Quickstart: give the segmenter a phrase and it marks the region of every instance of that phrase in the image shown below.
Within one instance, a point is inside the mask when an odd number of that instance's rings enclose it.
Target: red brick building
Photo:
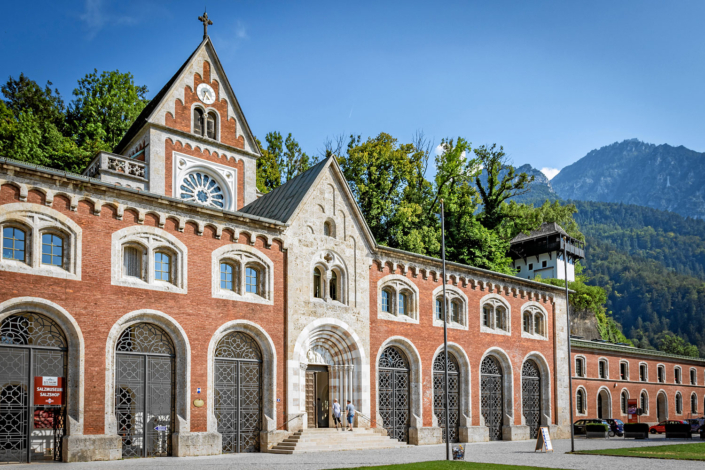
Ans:
[[[644,412],[639,421],[654,424],[667,419],[680,420],[703,416],[705,408],[705,360],[604,342],[572,339],[574,411],[576,418],[612,418],[627,421],[627,399],[638,399],[638,405]]]

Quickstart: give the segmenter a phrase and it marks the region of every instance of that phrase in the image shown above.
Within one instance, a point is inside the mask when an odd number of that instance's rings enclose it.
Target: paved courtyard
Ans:
[[[423,446],[392,450],[348,451],[290,455],[260,454],[236,454],[212,457],[136,459],[106,462],[39,464],[10,466],[14,468],[35,468],[43,470],[57,469],[137,469],[141,468],[200,469],[215,469],[246,468],[250,470],[269,470],[300,469],[315,470],[441,460],[445,458],[445,445]],[[534,453],[535,441],[496,442],[467,444],[466,460],[478,462],[522,465],[570,469],[593,470],[601,468],[616,468],[620,470],[667,469],[690,470],[703,470],[703,462],[580,455],[565,454],[570,450],[570,440],[553,440],[555,453]],[[576,438],[576,450],[662,445],[668,443],[685,443],[685,440],[671,440],[667,442],[661,436],[644,441],[614,438],[606,440]],[[698,439],[691,442],[703,442]]]

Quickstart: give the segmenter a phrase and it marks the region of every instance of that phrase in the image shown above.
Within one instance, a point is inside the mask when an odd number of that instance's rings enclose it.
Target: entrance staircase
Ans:
[[[316,428],[302,430],[295,433],[288,438],[273,447],[269,452],[279,454],[294,454],[316,452],[323,452],[357,450],[397,448],[410,447],[405,443],[388,437],[371,429],[356,428],[352,431],[332,428]]]

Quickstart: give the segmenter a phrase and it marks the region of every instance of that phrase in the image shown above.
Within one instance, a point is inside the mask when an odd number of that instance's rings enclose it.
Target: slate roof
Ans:
[[[287,223],[321,172],[326,168],[332,156],[315,165],[308,170],[242,208],[238,211],[243,213]]]
[[[125,134],[121,140],[113,150],[113,153],[120,154],[147,122],[149,117],[168,92],[173,84],[178,78],[196,53],[200,48],[203,42],[199,45],[171,78],[164,86],[145,107]]]
[[[554,222],[552,223],[543,223],[539,229],[533,231],[528,235],[521,233],[512,239],[510,243],[522,242],[528,240],[536,238],[544,237],[553,234],[560,234],[567,237],[570,237],[561,226]]]

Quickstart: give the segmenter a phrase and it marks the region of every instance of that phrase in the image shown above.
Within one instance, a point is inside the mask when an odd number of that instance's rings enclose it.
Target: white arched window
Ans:
[[[640,397],[640,407],[642,410],[643,414],[648,414],[648,395],[646,391],[642,391]]]
[[[677,392],[675,398],[676,414],[680,414],[679,415],[683,413],[683,403],[682,396],[680,392]]]
[[[115,232],[112,237],[112,265],[118,269],[112,269],[112,284],[122,286],[181,293],[186,293],[187,277],[187,247],[174,236],[160,228],[148,226],[132,226]]]
[[[627,390],[623,390],[621,393],[620,400],[621,413],[623,414],[627,414],[628,404],[629,395]]]
[[[682,382],[682,369],[678,366],[677,365],[674,369],[674,383],[677,384],[681,384]]]
[[[690,379],[690,385],[697,385],[697,374],[696,369],[692,368],[691,367],[689,375]]]
[[[466,295],[457,287],[450,285],[446,285],[446,299],[445,310],[448,322],[448,327],[459,329],[468,329],[467,314],[467,309],[468,301]],[[432,297],[434,300],[434,306],[433,325],[439,327],[443,327],[443,286],[440,286],[433,290]]]
[[[537,339],[546,339],[546,314],[543,309],[536,305],[528,305],[523,308],[522,317],[522,337]]]
[[[378,318],[383,319],[418,323],[418,288],[410,280],[403,276],[396,274],[392,274],[382,278],[378,282]]]
[[[586,403],[587,405],[586,393],[583,388],[579,388],[576,393],[576,408],[577,414],[582,415],[586,414]]]
[[[694,391],[691,395],[691,415],[695,416],[698,412],[698,404],[697,395]]]
[[[508,335],[511,331],[510,308],[499,296],[492,295],[484,298],[481,302],[481,332],[486,333],[503,334]]]
[[[262,252],[251,246],[236,244],[230,244],[217,249],[212,254],[212,296],[218,298],[256,303],[273,304],[273,272],[274,266],[271,260]]]
[[[609,368],[607,359],[600,359],[598,363],[598,377],[602,379],[608,379],[609,377],[608,372]]]
[[[658,365],[657,370],[657,380],[660,384],[665,382],[665,366],[661,365]]]
[[[237,169],[223,164],[207,161],[173,151],[173,178],[172,182],[173,196],[183,201],[216,209],[231,211],[236,209],[235,203],[237,199],[236,194]],[[228,161],[224,157],[223,161]]]
[[[76,280],[80,280],[81,270],[81,254],[82,228],[72,220],[54,209],[37,204],[27,203],[11,203],[4,205],[0,220],[0,271],[15,272]]]
[[[578,377],[585,377],[586,375],[586,367],[585,358],[581,356],[577,356],[575,359],[575,376]]]

